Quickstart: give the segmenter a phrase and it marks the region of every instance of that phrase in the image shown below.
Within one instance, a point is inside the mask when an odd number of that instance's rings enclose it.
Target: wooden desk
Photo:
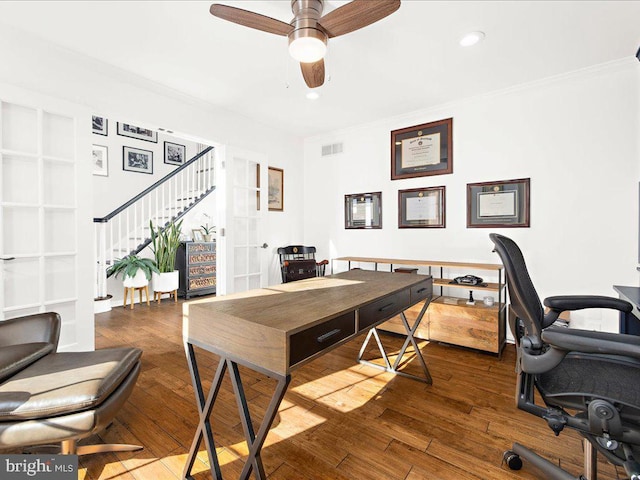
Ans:
[[[224,375],[228,368],[239,409],[249,452],[240,479],[247,479],[253,470],[258,480],[266,477],[260,456],[260,451],[290,381],[292,370],[363,333],[369,332],[361,353],[371,337],[375,337],[386,364],[385,369],[400,374],[398,367],[409,344],[413,345],[416,358],[421,362],[427,383],[431,383],[431,377],[413,336],[432,297],[432,276],[355,270],[331,276],[314,278],[216,298],[191,301],[184,305],[183,338],[200,416],[200,420],[182,478],[189,479],[200,443],[204,439],[215,479],[222,479],[209,417]],[[277,385],[258,431],[254,430],[240,376],[238,363],[277,380]],[[394,365],[390,365],[374,328],[399,313],[404,320],[407,337]],[[209,393],[205,399],[195,354],[194,345],[221,356]],[[421,313],[413,326],[409,326],[403,311],[413,305],[426,299]]]

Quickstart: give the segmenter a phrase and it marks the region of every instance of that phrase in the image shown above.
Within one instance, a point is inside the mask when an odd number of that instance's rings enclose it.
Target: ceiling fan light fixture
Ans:
[[[475,31],[466,34],[461,38],[459,42],[461,46],[466,47],[472,46],[478,43],[483,40],[485,36],[484,32],[479,31]]]
[[[304,29],[295,31],[289,36],[289,54],[297,61],[303,63],[314,63],[324,58],[327,50],[326,38],[320,31],[313,29]]]

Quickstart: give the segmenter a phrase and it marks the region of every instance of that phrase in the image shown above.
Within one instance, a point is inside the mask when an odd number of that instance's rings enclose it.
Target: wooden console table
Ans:
[[[224,376],[228,369],[238,405],[249,454],[240,476],[244,480],[253,472],[258,480],[266,477],[260,454],[262,446],[289,384],[293,370],[361,334],[368,332],[365,345],[373,335],[377,341],[388,371],[401,374],[398,367],[409,344],[415,349],[412,353],[421,363],[425,376],[422,380],[431,384],[429,371],[413,336],[432,296],[432,276],[356,270],[326,277],[318,277],[211,299],[195,300],[184,304],[183,339],[199,412],[199,421],[182,477],[189,480],[199,446],[204,438],[214,478],[222,479],[213,433],[209,418]],[[276,380],[277,384],[260,426],[256,431],[252,422],[243,388],[238,365],[242,365]],[[399,314],[404,319],[406,339],[392,367],[377,336],[376,327],[388,319]],[[209,392],[205,397],[194,347],[198,347],[219,355],[220,359]],[[424,305],[414,325],[410,327],[403,312],[411,306],[424,301]]]
[[[427,318],[415,332],[415,336],[419,338],[472,348],[500,355],[506,342],[506,321],[507,317],[506,298],[506,283],[502,264],[424,260],[348,256],[332,259],[331,265],[332,273],[336,261],[347,262],[348,268],[354,263],[372,264],[376,272],[380,265],[388,265],[390,271],[399,266],[428,267],[428,274],[433,274],[433,286],[440,287],[439,296],[435,295],[427,314]],[[480,285],[451,284],[452,278],[446,278],[445,270],[460,272],[449,277],[474,273],[484,278],[486,270],[498,278],[496,282],[484,282]],[[444,288],[477,292],[475,305],[467,305],[467,298],[448,297],[444,295]],[[382,325],[380,329],[402,334],[404,330],[401,320],[396,318]],[[493,294],[497,296],[493,305],[484,305],[482,295]],[[410,318],[418,312],[419,304],[407,313]]]

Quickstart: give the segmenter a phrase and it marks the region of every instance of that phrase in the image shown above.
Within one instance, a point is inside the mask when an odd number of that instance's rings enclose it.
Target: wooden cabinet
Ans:
[[[428,273],[433,276],[433,298],[414,337],[457,345],[494,353],[499,355],[506,342],[506,286],[503,266],[499,264],[474,263],[352,257],[342,257],[334,260],[348,261],[351,268],[351,262],[357,262],[362,269],[366,263],[372,263],[377,271],[379,264],[389,265],[389,270],[401,272],[415,272],[415,268],[394,268],[394,266],[407,266],[428,268]],[[466,285],[450,283],[455,277],[469,274],[477,275],[485,280],[481,285]],[[381,330],[404,334],[406,333],[400,317],[395,317],[380,326]],[[411,327],[425,303],[420,302],[404,312]],[[492,296],[495,304],[488,306],[482,302],[485,296]],[[469,291],[473,292],[475,304],[468,305]],[[416,273],[402,273],[410,275]]]
[[[176,254],[176,267],[179,271],[179,285],[178,294],[187,299],[192,296],[201,295],[212,294],[216,292],[216,242],[182,242],[180,245]]]

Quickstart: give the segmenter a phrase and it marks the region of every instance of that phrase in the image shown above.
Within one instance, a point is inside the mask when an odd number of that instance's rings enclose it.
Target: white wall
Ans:
[[[0,81],[86,106],[94,113],[115,119],[126,119],[131,123],[142,127],[153,128],[163,127],[184,138],[198,138],[209,144],[227,144],[267,154],[270,165],[285,169],[284,212],[269,212],[265,242],[271,246],[265,252],[271,260],[270,283],[280,283],[275,252],[278,246],[302,240],[302,203],[296,200],[302,198],[302,183],[288,180],[303,177],[303,144],[301,139],[280,131],[277,127],[260,124],[250,119],[185,96],[147,80],[94,60],[54,46],[14,28],[4,26],[0,31]]]
[[[638,62],[619,62],[489,95],[462,101],[305,140],[305,186],[304,193],[305,243],[317,245],[321,257],[328,258],[350,255],[499,263],[487,234],[496,230],[519,242],[528,262],[530,272],[541,297],[560,294],[585,293],[615,295],[611,284],[637,285],[639,148],[637,139],[640,128],[638,104],[640,72]],[[453,174],[390,181],[390,130],[453,117]],[[466,228],[466,184],[470,183],[531,177],[531,227],[503,229]],[[446,185],[446,229],[397,229],[397,190]],[[382,230],[344,230],[344,194],[382,191],[383,225]],[[609,311],[573,312],[573,325],[613,331],[617,329],[617,316]],[[320,145],[344,141],[344,153],[333,157],[320,157]]]

